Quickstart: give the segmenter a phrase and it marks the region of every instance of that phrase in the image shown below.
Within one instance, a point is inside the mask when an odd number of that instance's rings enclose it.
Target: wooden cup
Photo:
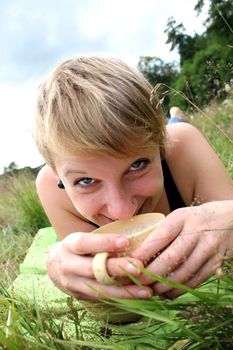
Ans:
[[[123,252],[114,254],[106,252],[98,253],[93,257],[93,270],[96,280],[102,284],[109,285],[122,285],[121,281],[113,278],[107,273],[106,263],[109,256],[130,256],[132,253],[161,222],[166,217],[162,214],[158,213],[148,213],[146,214],[142,214],[135,216],[128,220],[124,220],[116,221],[101,227],[93,231],[95,234],[110,233],[119,233],[127,235],[130,243],[129,248]],[[108,305],[98,301],[93,300],[85,303],[89,311],[98,319],[104,320],[113,323],[123,323],[137,321],[141,316],[132,312],[120,309],[113,305]]]
[[[128,220],[122,220],[116,221],[106,225],[102,226],[92,232],[99,234],[106,233],[118,233],[125,234],[128,238],[130,243],[129,247],[126,251],[115,254],[110,253],[106,252],[98,253],[94,256],[93,261],[93,270],[96,280],[102,284],[109,285],[119,284],[119,281],[110,277],[107,271],[106,264],[107,260],[109,256],[130,256],[132,253],[145,239],[160,223],[164,219],[165,215],[158,213],[149,213],[138,215],[133,217]]]

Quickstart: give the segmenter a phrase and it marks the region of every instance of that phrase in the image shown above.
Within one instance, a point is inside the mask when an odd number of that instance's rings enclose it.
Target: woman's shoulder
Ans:
[[[204,138],[204,137],[200,131],[195,127],[191,124],[186,122],[178,122],[180,123],[169,124],[166,126],[167,132],[168,137],[169,141],[173,141],[186,142],[188,139],[190,142],[190,137],[195,138]]]
[[[192,204],[194,195],[199,187],[199,185],[202,181],[203,176],[207,175],[207,168],[205,164],[208,162],[208,159],[213,157],[213,151],[204,137],[199,130],[190,124],[186,123],[179,123],[175,124],[167,125],[167,140],[165,150],[165,157],[169,168],[176,184],[186,203]]]
[[[57,178],[58,178],[55,172],[51,167],[46,164],[44,164],[40,169],[37,175],[36,179],[36,183],[41,183],[39,182],[43,181],[41,182],[46,181],[53,179],[53,181]]]
[[[37,176],[36,181],[36,186],[37,192],[42,204],[45,208],[50,207],[55,208],[62,207],[72,212],[76,212],[70,200],[67,195],[65,190],[59,189],[57,185],[59,180],[59,178],[55,171],[50,167],[48,165],[44,165],[40,170]]]
[[[46,164],[42,166],[39,171],[36,178],[36,183],[37,187],[43,186],[47,184],[45,183],[51,183],[51,180],[54,184],[54,182],[58,181],[58,177],[55,172],[51,167]]]
[[[199,150],[207,143],[204,137],[198,129],[188,123],[181,122],[175,124],[167,125],[167,140],[165,148],[166,153],[168,158],[171,157],[177,161],[181,160],[181,158],[185,158],[190,156],[191,153],[193,157],[194,150],[196,150],[199,146]]]
[[[176,124],[173,124],[167,127],[167,141],[165,149],[165,157],[172,174],[180,188],[185,188],[187,193],[190,195],[190,191],[192,191],[195,198],[202,198],[202,201],[213,200],[224,198],[228,198],[228,193],[232,186],[232,182],[222,162],[207,140],[197,128],[187,123],[180,123]],[[215,186],[217,182],[219,186]]]
[[[199,133],[196,128],[191,125],[187,123],[179,122],[179,123],[167,125],[167,138],[165,146],[165,158],[172,177],[176,185],[178,190],[184,201],[186,205],[190,205],[193,200],[193,196],[195,180],[196,170],[194,166],[195,161],[193,157],[192,145],[197,133]]]

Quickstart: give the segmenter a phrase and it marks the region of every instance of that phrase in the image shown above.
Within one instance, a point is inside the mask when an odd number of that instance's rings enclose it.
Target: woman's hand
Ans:
[[[197,286],[207,279],[222,265],[224,260],[232,258],[233,254],[233,201],[228,200],[224,201],[210,202],[195,207],[182,208],[171,212],[161,224],[143,243],[133,254],[133,258],[139,258],[145,263],[150,262],[146,269],[157,275],[163,276],[171,280],[193,288]],[[147,285],[152,284],[155,293],[161,295],[165,294],[171,297],[175,297],[183,293],[182,292],[167,285],[153,280],[144,274],[138,279],[142,284]]]
[[[124,236],[117,234],[103,234],[99,235],[91,233],[85,233],[77,232],[69,235],[64,239],[53,247],[50,252],[47,259],[47,265],[48,275],[57,287],[68,294],[80,299],[100,299],[104,297],[95,290],[105,293],[111,297],[120,298],[148,298],[154,293],[150,286],[142,287],[130,284],[122,286],[106,286],[98,283],[94,278],[92,267],[93,254],[100,252],[122,252],[128,247],[129,243],[128,239]],[[108,258],[107,265],[108,272],[111,276],[125,279],[127,270],[133,276],[138,277],[141,271],[133,266],[143,267],[143,265],[140,259],[116,257]],[[132,264],[128,261],[132,261]]]

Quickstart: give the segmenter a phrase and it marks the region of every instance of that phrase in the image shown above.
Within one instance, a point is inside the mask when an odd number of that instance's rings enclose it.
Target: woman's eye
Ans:
[[[147,159],[141,159],[137,160],[133,163],[132,164],[130,168],[130,170],[133,170],[134,171],[143,169],[149,164],[149,160]]]
[[[80,179],[75,182],[75,185],[79,185],[83,187],[87,187],[93,184],[95,180],[91,178],[82,178]]]

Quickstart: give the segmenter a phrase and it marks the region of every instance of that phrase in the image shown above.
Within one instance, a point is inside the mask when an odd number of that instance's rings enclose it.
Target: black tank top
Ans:
[[[187,206],[186,205],[183,200],[180,194],[174,181],[166,161],[165,158],[162,162],[162,166],[164,179],[164,186],[167,196],[171,211],[183,207]]]

